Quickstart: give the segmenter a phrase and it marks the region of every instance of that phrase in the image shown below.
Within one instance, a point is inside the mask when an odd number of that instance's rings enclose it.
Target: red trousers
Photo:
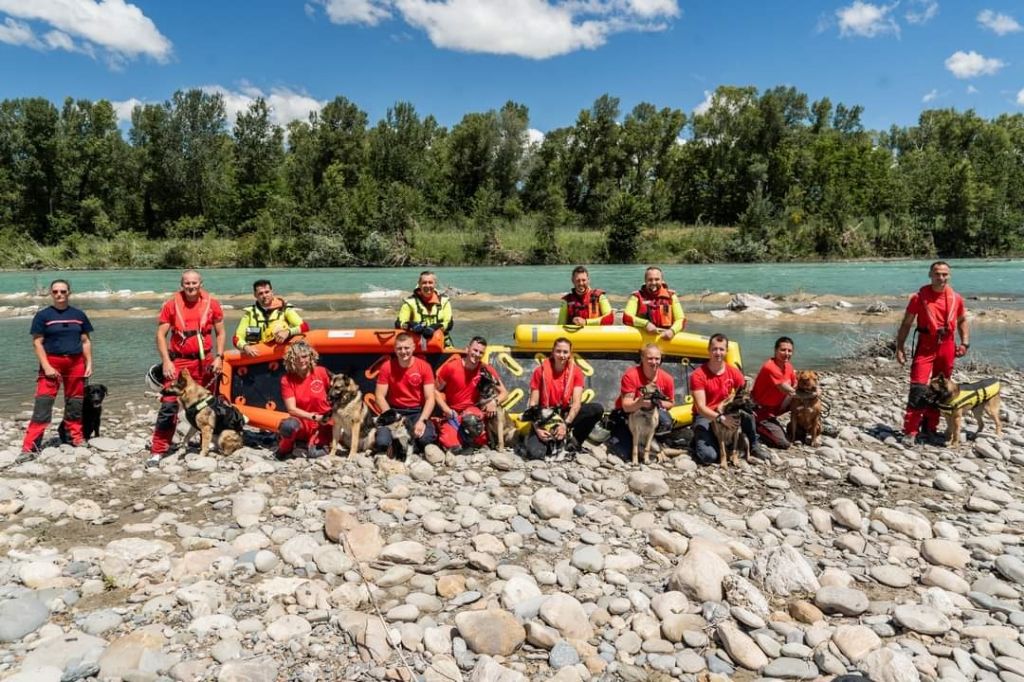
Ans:
[[[295,417],[288,417],[281,422],[279,429],[279,438],[278,453],[282,455],[290,454],[294,449],[296,442],[306,442],[308,448],[319,447],[329,447],[333,433],[333,428],[331,424],[323,424],[307,419],[302,419]]]
[[[449,420],[445,419],[439,423],[439,430],[438,441],[443,448],[448,449],[459,448],[464,445],[461,441],[458,427]],[[460,421],[465,415],[471,414],[476,416],[482,420],[484,419],[482,411],[476,407],[468,407],[459,414]],[[487,435],[486,430],[473,441],[472,445],[479,446],[483,446],[487,445]]]
[[[178,420],[179,405],[177,396],[171,395],[162,396],[152,438],[151,453],[160,455],[164,454],[170,449]],[[208,383],[211,377],[212,363],[212,357],[208,356],[205,360],[185,358],[178,358],[174,360],[175,372],[173,376],[164,376],[164,388],[168,387],[176,380],[177,376],[183,369],[187,369],[192,377],[204,385]]]
[[[52,418],[52,409],[60,384],[64,384],[65,411],[63,420],[73,444],[79,444],[84,440],[82,426],[82,412],[85,382],[85,359],[83,354],[62,356],[58,355],[47,355],[48,362],[59,374],[53,379],[47,378],[40,366],[38,374],[33,412],[22,445],[22,451],[34,451],[39,449],[43,435]]]
[[[904,419],[903,432],[908,435],[917,435],[923,423],[924,429],[933,432],[937,432],[940,417],[940,413],[937,407],[929,405],[924,401],[927,385],[931,379],[938,376],[949,378],[953,372],[956,348],[952,334],[947,334],[941,342],[933,335],[919,335],[911,367],[910,381],[911,385]]]

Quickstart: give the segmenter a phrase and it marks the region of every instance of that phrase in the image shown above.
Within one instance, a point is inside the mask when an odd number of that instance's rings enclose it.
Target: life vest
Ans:
[[[674,322],[672,308],[672,303],[675,292],[662,285],[657,292],[651,293],[645,286],[633,294],[638,300],[636,316],[647,320],[660,328],[670,328]]]
[[[990,399],[1001,391],[999,379],[989,378],[969,384],[961,384],[959,393],[947,403],[938,405],[940,410],[949,411],[972,408]]]
[[[285,300],[279,297],[274,297],[269,308],[262,308],[257,303],[244,309],[247,321],[244,341],[247,345],[266,341],[264,337],[269,327],[279,320],[283,321],[289,306]]]
[[[567,309],[566,320],[569,324],[575,317],[581,317],[585,319],[593,319],[601,317],[600,299],[604,295],[605,291],[598,289],[590,289],[582,295],[578,294],[574,289],[561,298],[566,302]],[[602,324],[606,323],[602,319]]]
[[[176,292],[173,297],[175,312],[173,328],[173,332],[178,335],[183,343],[185,339],[201,334],[208,335],[212,329],[210,322],[212,297],[206,292],[200,289],[197,305],[202,306],[197,329],[187,329],[185,321],[185,311],[187,303],[182,292]],[[200,352],[205,347],[201,340],[199,344]]]
[[[933,314],[931,306],[926,303],[932,290],[929,284],[920,289],[917,295],[920,309],[917,316],[918,322],[917,329],[918,333],[933,336],[940,340],[944,338],[952,339],[956,324],[955,313],[959,296],[951,287],[947,285],[941,295],[945,301],[946,318],[938,321]]]
[[[409,305],[413,315],[409,322],[428,325],[443,324],[446,334],[450,326],[451,320],[441,320],[441,314],[449,298],[442,294],[434,293],[434,300],[425,303],[420,295],[420,289],[414,289],[413,295],[405,299],[404,303]]]
[[[567,410],[571,404],[572,383],[574,364],[571,356],[563,372],[565,379],[563,386],[563,393],[559,405],[550,405],[546,404],[548,397],[548,386],[554,385],[555,375],[551,358],[546,358],[541,364],[541,379],[540,402],[540,407],[553,407],[560,410]]]

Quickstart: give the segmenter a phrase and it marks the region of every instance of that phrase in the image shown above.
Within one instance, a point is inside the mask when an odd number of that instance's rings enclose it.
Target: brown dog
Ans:
[[[187,369],[182,369],[174,383],[163,391],[164,393],[177,396],[191,428],[184,440],[187,444],[198,430],[201,438],[199,455],[207,456],[213,437],[217,436],[217,448],[223,455],[230,455],[243,445],[241,432],[244,427],[245,419],[238,409],[223,400],[219,400],[208,390],[194,380]]]
[[[652,401],[652,407],[638,409],[628,415],[628,426],[632,436],[632,464],[637,465],[642,447],[643,463],[648,465],[651,448],[659,421],[659,407],[661,402],[670,399],[663,395],[654,382],[641,388],[642,399]],[[665,458],[660,450],[657,458],[658,462],[663,462]]]
[[[349,437],[349,458],[354,458],[360,447],[359,439],[361,427],[368,414],[368,409],[364,402],[362,393],[356,381],[347,375],[341,373],[331,375],[331,380],[327,392],[327,396],[332,406],[333,427],[331,444],[329,455],[334,455],[345,434]]]
[[[498,450],[503,450],[507,440],[511,441],[517,432],[505,409],[501,404],[496,402],[496,411],[494,416],[486,419],[486,426],[489,443],[495,443]],[[477,386],[478,396],[477,406],[482,408],[486,403],[496,399],[500,391],[500,385],[488,369],[481,369]]]
[[[820,443],[822,407],[818,378],[816,372],[807,370],[798,372],[796,390],[790,402],[791,417],[788,426],[788,437],[791,442],[805,442],[806,438],[810,437],[812,446],[816,446]]]
[[[968,438],[975,439],[984,427],[983,417],[986,412],[994,423],[997,437],[1002,437],[1002,430],[1000,412],[1001,400],[999,392],[1000,385],[997,379],[988,379],[970,384],[960,384],[940,376],[932,379],[928,386],[929,399],[937,405],[946,418],[947,424],[946,440],[949,446],[956,446],[960,444],[960,433],[964,412],[971,411],[978,424],[978,430]]]
[[[716,421],[711,421],[711,428],[717,440],[719,446],[720,458],[719,462],[721,467],[728,468],[728,459],[731,455],[733,465],[739,465],[739,453],[741,449],[748,461],[750,460],[751,444],[742,431],[740,420],[745,415],[753,416],[756,407],[747,392],[745,387],[740,387],[729,396],[719,407],[719,412],[724,415],[734,417],[735,427],[728,422]]]

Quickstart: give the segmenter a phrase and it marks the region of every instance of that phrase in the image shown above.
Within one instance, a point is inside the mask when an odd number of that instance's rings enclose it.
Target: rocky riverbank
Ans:
[[[826,375],[823,384],[837,433],[815,448],[797,445],[771,463],[742,464],[739,470],[697,466],[686,456],[638,470],[595,449],[568,463],[524,462],[510,453],[479,452],[471,456],[394,461],[367,458],[273,461],[267,448],[247,447],[227,459],[190,452],[169,459],[155,472],[142,468],[154,405],[130,403],[87,448],[48,447],[37,461],[0,470],[0,675],[15,680],[123,679],[128,680],[528,680],[811,679],[858,671],[879,682],[994,680],[1024,682],[1024,495],[1024,396],[1021,373],[1003,373],[1004,439],[986,436],[955,451],[929,446],[904,449],[890,435],[900,421],[907,381],[880,361],[869,371]],[[0,466],[14,461],[24,423],[4,419]]]

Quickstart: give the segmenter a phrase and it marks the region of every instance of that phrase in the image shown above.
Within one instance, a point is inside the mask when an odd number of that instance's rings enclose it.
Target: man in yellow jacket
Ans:
[[[268,279],[260,279],[253,283],[253,290],[256,300],[254,305],[244,308],[232,341],[244,356],[253,356],[257,354],[256,343],[284,343],[292,336],[309,331],[309,325],[303,321],[300,315],[281,298],[274,295],[271,283]]]
[[[675,291],[668,289],[664,281],[662,270],[653,266],[646,269],[644,286],[629,296],[623,315],[623,324],[630,325],[653,334],[657,333],[664,339],[669,340],[685,328],[685,315],[681,304]]]
[[[453,346],[450,334],[453,323],[451,303],[448,296],[438,293],[436,289],[436,275],[431,271],[425,271],[419,274],[418,285],[411,296],[403,300],[394,327],[417,334],[428,340],[439,330],[444,330],[444,346],[448,348]]]

